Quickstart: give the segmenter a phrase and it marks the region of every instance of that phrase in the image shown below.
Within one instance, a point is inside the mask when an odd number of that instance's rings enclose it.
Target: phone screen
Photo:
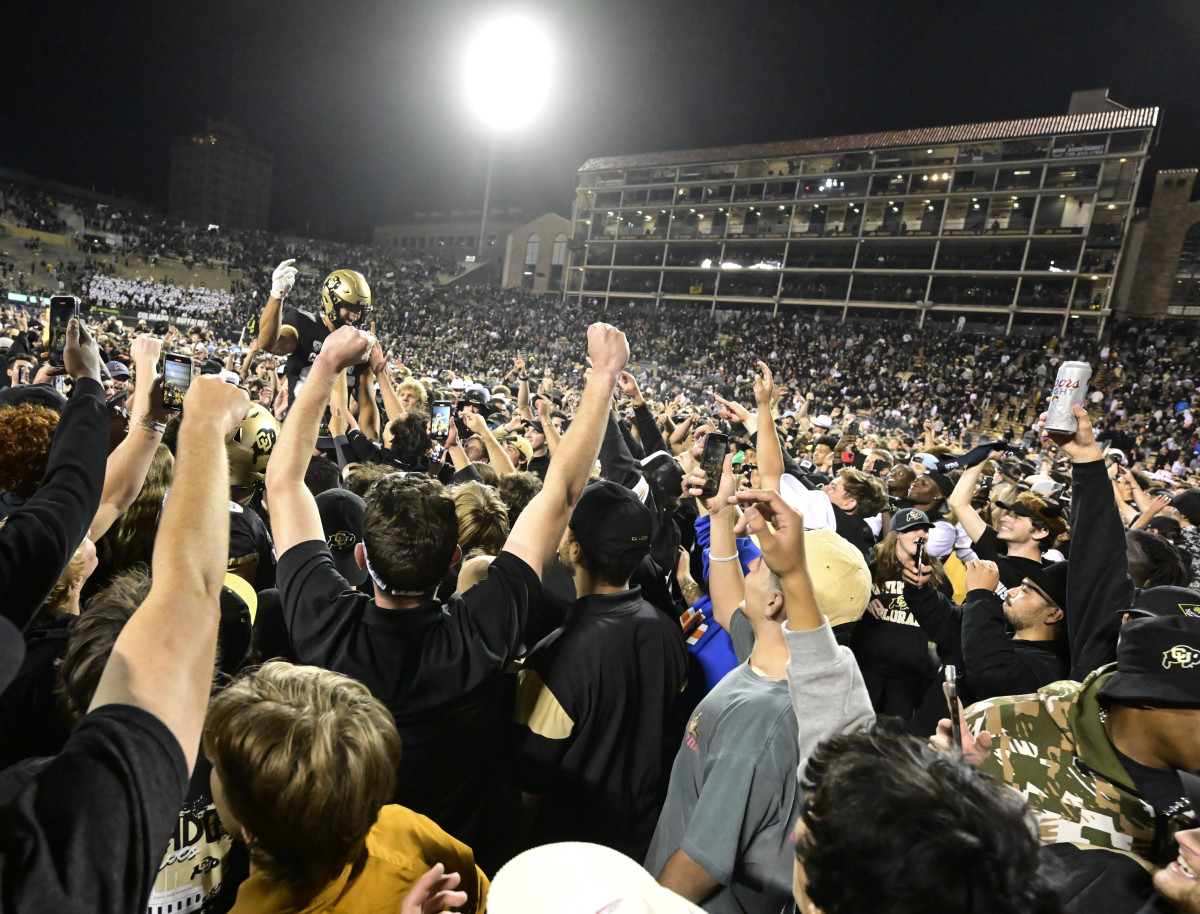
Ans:
[[[955,665],[946,665],[945,670],[946,694],[951,725],[951,754],[956,757],[961,756],[962,752],[962,732],[958,709],[957,674]]]
[[[52,366],[63,367],[63,351],[65,347],[67,326],[71,318],[79,316],[80,304],[78,297],[71,295],[59,295],[50,297],[49,312],[49,327],[50,359]]]
[[[53,328],[65,327],[71,318],[77,316],[79,312],[79,298],[69,295],[52,296],[50,300],[50,323]]]
[[[431,425],[431,437],[436,440],[443,441],[448,437],[451,409],[451,403],[447,401],[435,401],[432,406]]]
[[[167,353],[164,359],[163,403],[166,408],[176,410],[182,409],[184,397],[192,379],[192,357],[171,353]]]
[[[728,436],[720,433],[709,433],[706,438],[700,466],[706,474],[702,497],[711,498],[716,495],[720,483],[724,460],[728,452],[729,444]]]

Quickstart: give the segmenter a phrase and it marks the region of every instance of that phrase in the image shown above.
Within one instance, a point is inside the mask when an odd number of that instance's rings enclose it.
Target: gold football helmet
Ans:
[[[321,289],[321,299],[324,313],[330,323],[336,327],[344,323],[339,316],[339,308],[343,307],[360,312],[359,321],[361,322],[371,310],[372,297],[370,287],[364,276],[357,271],[342,269],[329,274],[323,282]]]
[[[230,486],[249,487],[265,481],[265,473],[270,455],[275,445],[279,430],[279,423],[269,411],[257,405],[252,405],[245,419],[226,444],[230,467]]]

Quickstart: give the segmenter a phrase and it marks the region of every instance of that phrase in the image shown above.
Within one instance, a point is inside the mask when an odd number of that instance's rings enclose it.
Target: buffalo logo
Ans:
[[[275,444],[277,435],[276,430],[269,427],[262,427],[257,431],[251,444],[252,456],[253,460],[257,463],[260,459],[267,458],[270,454]]]
[[[216,868],[219,864],[218,860],[210,856],[206,856],[201,862],[194,867],[191,879],[199,875],[210,871]]]
[[[332,550],[344,550],[351,547],[357,542],[357,538],[355,534],[349,531],[342,530],[334,533],[327,537],[326,542],[328,547]]]
[[[1185,615],[1195,618],[1200,618],[1200,604],[1178,604],[1180,611]]]
[[[1200,665],[1200,650],[1186,645],[1177,645],[1164,651],[1162,665],[1164,669],[1169,669],[1174,666],[1178,666],[1184,669],[1189,669]]]
[[[335,275],[329,277],[325,284],[325,291],[329,298],[335,301],[339,301],[343,298],[338,292],[342,284],[340,278]]]
[[[918,510],[914,509],[907,512],[905,519],[906,522],[912,522],[922,520],[922,512]]]

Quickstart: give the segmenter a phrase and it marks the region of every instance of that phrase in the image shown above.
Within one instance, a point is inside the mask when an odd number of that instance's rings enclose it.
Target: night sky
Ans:
[[[203,4],[6,2],[0,108],[0,164],[165,206],[171,137],[202,129],[206,116],[232,121],[275,157],[272,227],[350,239],[366,237],[372,225],[422,210],[479,209],[489,136],[465,108],[460,75],[462,48],[484,16],[516,8],[543,21],[558,49],[553,92],[540,117],[498,146],[494,203],[569,214],[575,171],[589,156],[754,142],[1065,113],[1071,90],[1108,86],[1111,97],[1130,107],[1160,105],[1164,117],[1151,168],[1200,165],[1200,8],[1195,0],[1030,0],[1026,2],[739,2],[640,0],[528,2],[515,6],[472,0],[326,0],[209,0]]]

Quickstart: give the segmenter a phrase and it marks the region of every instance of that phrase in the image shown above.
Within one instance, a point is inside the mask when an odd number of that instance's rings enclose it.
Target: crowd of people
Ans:
[[[232,312],[234,296],[228,291],[191,286],[186,287],[140,279],[129,279],[94,273],[86,290],[86,298],[92,303],[107,309],[130,310],[160,310],[168,314],[213,320],[224,319]]]
[[[87,314],[55,328],[37,311],[5,307],[0,405],[0,810],[0,893],[5,910],[202,911],[690,911],[733,912],[1200,911],[1200,443],[1195,428],[1200,352],[1157,325],[1118,325],[1105,339],[1009,337],[898,323],[802,321],[798,316],[569,304],[510,289],[433,284],[432,269],[370,249],[302,246],[276,253],[246,241],[245,286],[230,294],[75,272],[84,300],[209,319],[206,327]],[[1060,364],[1088,361],[1093,377],[1070,429],[1039,418]],[[140,215],[95,213],[149,250],[224,259]]]

